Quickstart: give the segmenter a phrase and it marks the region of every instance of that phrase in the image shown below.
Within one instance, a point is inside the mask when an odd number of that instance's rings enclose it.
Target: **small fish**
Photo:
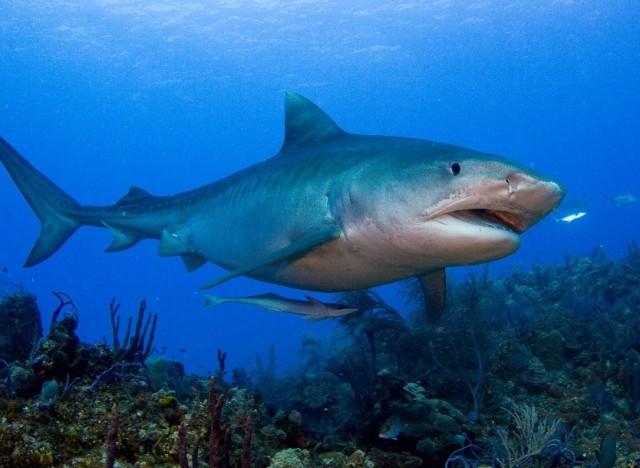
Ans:
[[[568,215],[560,219],[556,218],[556,222],[562,221],[563,222],[569,223],[573,221],[581,218],[587,214],[586,212],[579,212],[577,213]]]
[[[638,197],[637,199],[634,195],[628,194],[622,194],[624,195],[620,195],[613,197],[607,197],[608,200],[618,206],[625,204],[628,204],[633,203],[638,201]]]
[[[211,295],[205,296],[205,306],[210,307],[215,306],[223,303],[228,302],[250,305],[273,311],[294,313],[304,315],[308,321],[316,321],[328,318],[343,316],[359,310],[355,308],[348,308],[342,305],[329,303],[325,304],[310,296],[305,296],[307,301],[288,299],[273,293],[268,293],[262,295],[233,298],[223,298]]]
[[[380,428],[379,435],[380,438],[390,440],[396,440],[402,429],[402,425],[400,417],[397,415],[392,415],[386,419]]]

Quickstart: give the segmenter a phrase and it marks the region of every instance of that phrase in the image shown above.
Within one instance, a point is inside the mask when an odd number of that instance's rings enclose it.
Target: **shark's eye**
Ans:
[[[454,163],[450,166],[451,172],[454,174],[452,175],[457,175],[460,173],[461,167],[459,163]]]

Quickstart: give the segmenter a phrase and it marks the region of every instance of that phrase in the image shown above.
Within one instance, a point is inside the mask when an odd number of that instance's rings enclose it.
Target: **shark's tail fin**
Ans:
[[[78,203],[34,167],[4,140],[0,137],[0,160],[41,222],[41,232],[25,263],[25,267],[33,266],[43,261],[53,254],[75,231],[82,223],[76,220],[73,215],[78,212],[80,207]]]

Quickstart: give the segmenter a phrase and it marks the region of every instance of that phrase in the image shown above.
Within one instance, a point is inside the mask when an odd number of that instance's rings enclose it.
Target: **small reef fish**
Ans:
[[[607,197],[608,201],[613,203],[617,206],[633,203],[638,201],[638,197],[637,199],[634,195],[628,194],[622,194],[624,195],[620,195],[613,197]]]
[[[379,435],[380,438],[390,440],[397,440],[398,435],[401,433],[402,427],[401,418],[397,415],[393,415],[386,419],[380,428]]]
[[[303,315],[308,321],[314,321],[346,315],[357,311],[359,309],[353,308],[348,308],[340,304],[324,303],[310,296],[306,295],[307,301],[288,299],[273,293],[269,293],[261,295],[235,298],[223,298],[212,295],[205,296],[205,306],[212,307],[226,302],[244,304],[258,307],[267,310],[292,313]]]
[[[587,214],[586,212],[579,212],[574,214],[568,215],[562,218],[556,218],[556,222],[560,222],[560,221],[568,223],[581,218]]]

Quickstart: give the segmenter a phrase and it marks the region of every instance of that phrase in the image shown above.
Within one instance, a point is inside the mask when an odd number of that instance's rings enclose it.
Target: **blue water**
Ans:
[[[640,202],[616,206],[606,198],[629,193],[639,198],[640,119],[640,3],[632,0],[449,1],[415,2],[245,1],[203,2],[105,0],[101,1],[3,1],[0,7],[0,134],[44,173],[84,204],[113,204],[134,184],[154,194],[171,194],[203,185],[277,153],[283,138],[283,95],[289,89],[314,100],[348,132],[410,136],[453,143],[517,159],[562,181],[568,189],[567,206],[527,232],[520,252],[491,266],[495,273],[508,272],[512,265],[562,261],[566,254],[584,255],[600,244],[613,259],[625,255],[627,243],[640,238]],[[212,264],[188,274],[178,258],[158,258],[155,242],[147,241],[119,254],[104,254],[111,237],[105,230],[82,228],[48,261],[26,270],[21,267],[39,231],[39,223],[3,169],[0,173],[0,279],[4,285],[20,284],[37,295],[46,323],[57,303],[50,291],[63,290],[72,296],[80,311],[80,337],[87,342],[111,341],[108,313],[109,300],[116,296],[125,315],[135,313],[139,299],[147,298],[150,310],[159,314],[156,342],[157,350],[184,362],[190,372],[213,372],[217,347],[229,353],[227,366],[250,365],[274,344],[280,371],[294,364],[300,339],[306,334],[329,337],[332,325],[235,305],[205,310],[197,287],[223,272]],[[225,296],[274,292],[297,298],[303,293],[241,278],[219,286],[215,293]],[[388,302],[403,306],[395,285],[379,288]],[[553,218],[584,210],[588,215],[571,223],[555,222]],[[468,268],[450,269],[452,278],[465,278]]]

